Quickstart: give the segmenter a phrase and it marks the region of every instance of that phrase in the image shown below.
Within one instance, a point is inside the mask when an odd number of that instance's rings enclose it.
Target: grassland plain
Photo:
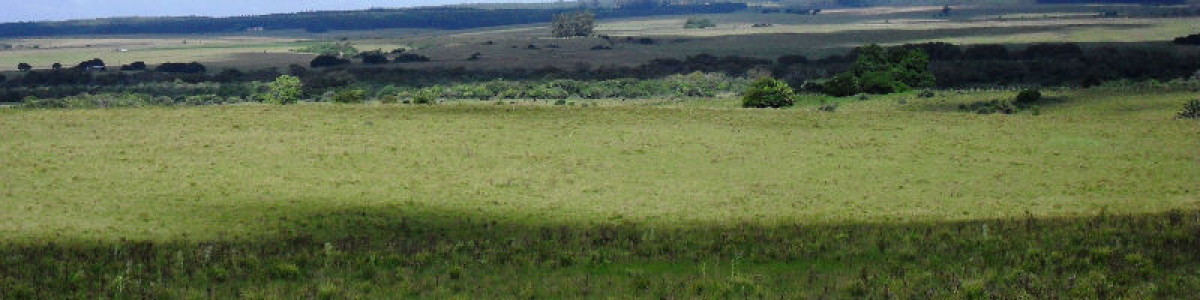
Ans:
[[[1054,90],[1040,115],[977,115],[953,111],[957,104],[1012,96],[1011,92],[944,92],[931,99],[904,94],[859,101],[845,99],[836,114],[805,108],[782,110],[700,108],[686,102],[566,107],[462,103],[433,106],[353,105],[233,106],[83,110],[0,110],[0,237],[0,298],[153,298],[238,297],[252,298],[507,297],[865,297],[974,298],[990,296],[1044,298],[1185,297],[1200,289],[1200,190],[1200,123],[1171,118],[1195,90]],[[699,106],[720,107],[735,101],[714,99]]]

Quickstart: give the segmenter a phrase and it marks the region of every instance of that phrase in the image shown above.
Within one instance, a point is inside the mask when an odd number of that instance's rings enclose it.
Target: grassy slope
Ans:
[[[1183,295],[1200,287],[1194,247],[1200,244],[1200,215],[1196,214],[1200,125],[1169,118],[1190,92],[1052,92],[1061,102],[1046,106],[1043,115],[982,116],[948,111],[961,102],[1012,96],[1005,93],[948,93],[930,100],[901,95],[844,104],[838,113],[819,113],[806,108],[779,111],[691,108],[689,103],[663,106],[541,107],[462,104],[431,107],[363,106],[254,106],[86,110],[0,110],[0,166],[0,259],[0,296],[195,296],[353,296],[414,295],[669,296],[674,297],[797,294],[813,296],[969,296],[973,293],[1018,296]],[[733,104],[716,100],[704,106]]]

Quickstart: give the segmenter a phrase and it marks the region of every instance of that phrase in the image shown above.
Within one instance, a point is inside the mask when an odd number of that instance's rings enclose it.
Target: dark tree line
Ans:
[[[304,29],[309,31],[320,32],[332,30],[365,30],[395,28],[417,28],[462,29],[508,25],[550,22],[554,15],[571,11],[567,9],[485,9],[450,7],[395,9],[376,9],[357,11],[342,11],[312,12],[215,18],[208,17],[129,18],[77,21],[47,22],[28,22],[0,24],[0,37],[106,34],[178,34],[236,32],[259,27],[269,30]],[[701,5],[680,5],[594,10],[597,18],[607,18],[661,15],[727,13],[745,9],[745,3],[714,3]]]
[[[919,49],[928,55],[930,72],[934,75],[936,87],[950,88],[980,86],[1038,85],[1050,86],[1061,85],[1089,86],[1112,80],[1168,80],[1190,76],[1200,69],[1200,49],[1192,48],[1177,49],[1139,46],[1082,48],[1074,44],[1035,44],[1023,48],[994,45],[961,46],[944,43],[924,43],[890,47],[883,53],[907,53],[906,49]],[[734,56],[695,55],[681,59],[668,58],[652,60],[637,66],[584,66],[568,69],[549,67],[532,69],[470,70],[463,68],[416,69],[359,65],[346,66],[348,60],[334,68],[313,69],[295,65],[283,72],[301,77],[309,94],[340,88],[355,82],[420,86],[486,81],[498,79],[515,80],[567,79],[598,80],[627,78],[646,79],[696,72],[716,72],[739,76],[755,69],[769,70],[775,77],[785,79],[791,86],[806,89],[812,81],[824,80],[849,71],[864,51],[878,55],[878,49],[857,48],[846,54],[813,59],[800,55],[784,55],[775,60]],[[69,69],[29,71],[0,83],[0,102],[16,102],[27,96],[48,97],[70,96],[101,87],[119,89],[123,85],[181,81],[189,83],[213,82],[230,83],[269,81],[282,74],[278,69],[265,69],[245,73],[235,70],[224,70],[217,73],[166,72],[157,68],[143,72],[89,72]],[[893,74],[899,78],[908,78],[906,74]],[[904,61],[902,56],[888,61]],[[872,71],[863,69],[861,76]]]

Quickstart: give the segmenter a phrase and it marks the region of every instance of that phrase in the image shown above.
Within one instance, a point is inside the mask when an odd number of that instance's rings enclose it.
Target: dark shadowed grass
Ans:
[[[775,298],[779,297],[974,298],[987,296],[1005,298],[1164,298],[1188,297],[1200,288],[1197,266],[1200,258],[1200,213],[1181,210],[1149,215],[1107,215],[1073,218],[1014,217],[1005,219],[956,222],[877,223],[776,226],[748,223],[669,230],[641,224],[594,225],[509,223],[490,216],[464,212],[380,207],[316,213],[291,223],[290,232],[242,242],[124,241],[93,243],[54,242],[33,246],[8,245],[0,248],[0,295],[6,299],[43,298],[143,298],[234,297],[267,298],[446,297],[450,296],[543,298],[576,297],[714,298],[727,297]]]

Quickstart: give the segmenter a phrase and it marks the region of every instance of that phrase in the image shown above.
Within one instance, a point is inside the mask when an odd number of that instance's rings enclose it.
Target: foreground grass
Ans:
[[[973,115],[946,109],[962,102],[1010,96],[1003,93],[950,93],[930,99],[879,99],[847,103],[837,112],[628,106],[550,107],[463,104],[429,107],[373,106],[252,106],[91,110],[0,110],[0,166],[0,298],[230,296],[294,298],[298,296],[365,297],[401,294],[422,297],[511,295],[565,297],[868,296],[948,297],[1183,296],[1200,289],[1195,248],[1200,245],[1198,124],[1170,118],[1190,92],[1061,91],[1041,115]]]

